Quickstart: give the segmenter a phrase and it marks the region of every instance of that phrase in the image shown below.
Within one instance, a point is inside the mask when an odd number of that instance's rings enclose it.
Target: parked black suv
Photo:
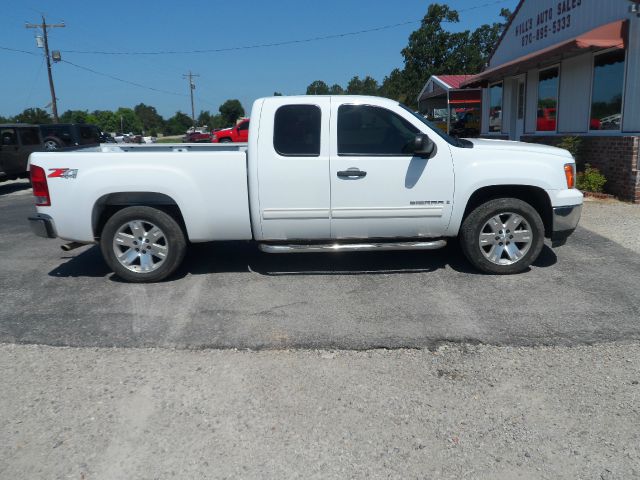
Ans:
[[[53,151],[71,147],[99,145],[101,141],[101,131],[97,126],[86,124],[41,124],[40,129],[43,140],[44,147],[46,151]]]
[[[0,124],[0,177],[9,178],[14,178],[25,175],[29,156],[33,151],[42,151],[44,148],[40,134],[40,130],[38,125],[23,124]]]

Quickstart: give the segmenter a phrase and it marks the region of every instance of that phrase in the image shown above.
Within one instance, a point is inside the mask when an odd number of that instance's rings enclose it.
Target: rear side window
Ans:
[[[276,111],[274,125],[274,148],[279,155],[288,156],[320,156],[321,112],[319,107],[315,105],[288,105],[281,107]]]
[[[341,105],[338,111],[338,154],[360,156],[364,155],[373,156],[398,156],[413,155],[413,145],[415,137],[419,130],[403,118],[391,111],[381,107],[362,105]]]
[[[26,146],[37,145],[41,144],[38,129],[34,128],[24,128],[19,130],[20,134],[21,143]]]
[[[248,130],[250,122],[249,121],[245,121],[247,122],[244,122],[238,126],[238,130]]]

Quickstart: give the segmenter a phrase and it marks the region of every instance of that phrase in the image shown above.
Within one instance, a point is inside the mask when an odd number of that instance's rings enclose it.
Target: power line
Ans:
[[[283,46],[308,43],[313,42],[354,36],[397,28],[403,26],[414,24],[423,22],[421,20],[410,20],[408,21],[375,27],[361,30],[314,37],[276,42],[231,47],[212,49],[188,50],[139,51],[121,52],[115,51],[97,51],[75,50],[63,50],[67,53],[88,54],[133,56],[136,55],[172,55],[191,54],[218,53]],[[460,13],[505,3],[512,0],[496,0],[479,5],[456,11]],[[445,20],[443,23],[450,23]]]
[[[156,88],[148,86],[127,80],[117,77],[113,75],[102,72],[97,71],[91,68],[82,66],[67,60],[62,59],[61,62],[68,64],[79,69],[87,71],[116,81],[134,86],[156,92],[178,96],[186,96],[186,94],[179,93]]]
[[[4,50],[13,52],[17,52],[27,54],[34,56],[38,56],[39,57],[40,55],[33,52],[28,51],[24,50],[7,47],[0,46],[0,50]]]
[[[169,91],[145,85],[124,79],[107,73],[101,72],[89,67],[83,66],[61,58],[60,62],[68,64],[76,68],[101,76],[123,83],[156,92],[183,97],[187,96],[186,94]],[[29,51],[7,47],[0,46],[0,50],[4,50],[14,52],[26,54],[33,56],[39,56],[39,55]]]

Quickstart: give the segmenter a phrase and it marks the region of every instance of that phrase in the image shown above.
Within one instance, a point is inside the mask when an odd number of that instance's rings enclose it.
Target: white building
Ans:
[[[582,138],[582,149],[578,158],[579,164],[589,163],[601,169],[608,179],[607,190],[626,200],[640,201],[640,182],[638,152],[640,141],[640,0],[522,0],[517,7],[485,70],[462,83],[461,87],[482,88],[481,135],[485,136],[552,144],[559,142],[563,136],[578,136]]]

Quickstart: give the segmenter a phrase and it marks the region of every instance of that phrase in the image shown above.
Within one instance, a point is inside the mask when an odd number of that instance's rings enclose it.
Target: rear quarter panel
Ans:
[[[44,168],[48,175],[52,169],[59,168],[77,169],[77,178],[47,178],[51,201],[51,207],[37,207],[39,213],[47,214],[53,218],[58,236],[67,240],[86,242],[94,241],[94,234],[92,225],[95,206],[100,199],[112,193],[135,192],[150,192],[163,194],[173,199],[179,208],[184,219],[189,240],[195,242],[251,239],[245,152],[102,152],[94,151],[36,153],[31,156],[30,163]]]

